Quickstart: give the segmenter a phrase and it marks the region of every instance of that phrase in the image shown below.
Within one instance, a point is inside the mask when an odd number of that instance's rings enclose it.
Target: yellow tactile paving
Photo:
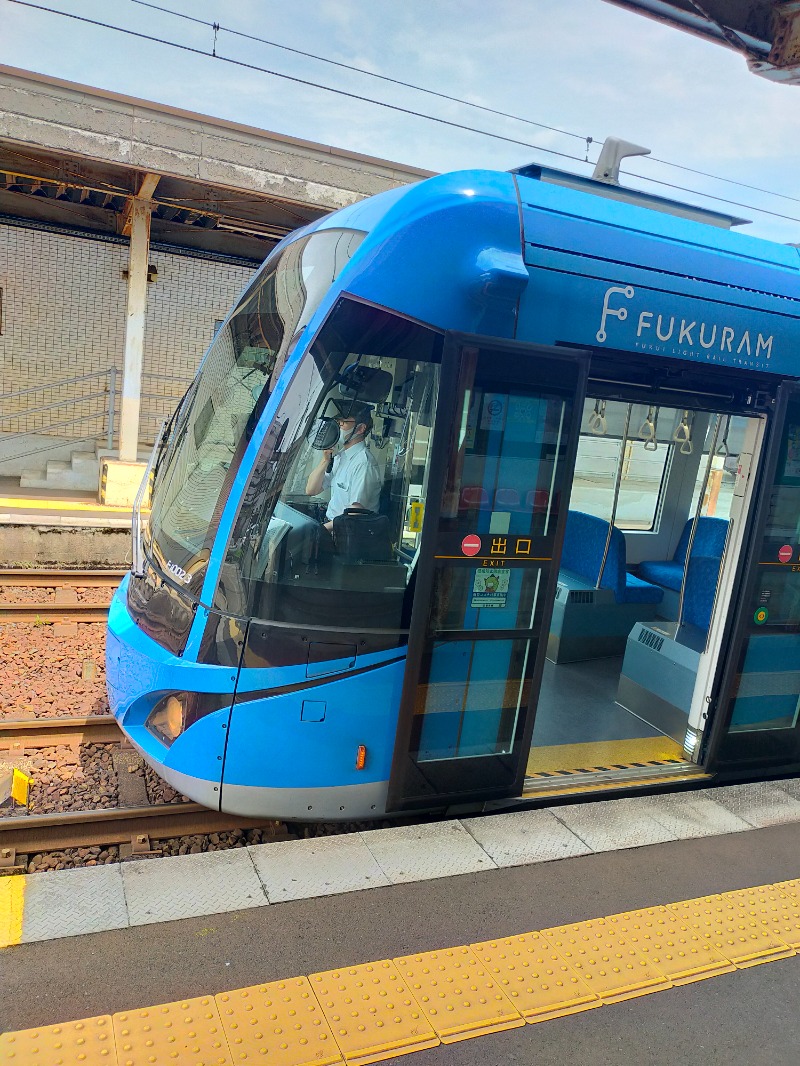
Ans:
[[[22,927],[24,908],[24,899],[26,880],[25,876],[7,876],[0,878],[0,948],[20,943],[22,935]]]
[[[800,897],[800,878],[775,883],[774,887],[794,897]]]
[[[741,906],[749,916],[761,923],[788,946],[796,949],[800,949],[800,911],[795,897],[782,891],[774,884],[760,887],[725,893],[724,898]]]
[[[214,997],[209,996],[189,999],[112,1015],[119,1066],[167,1066],[173,1062],[182,1066],[233,1066]]]
[[[529,1023],[543,1021],[600,1006],[601,1001],[566,963],[538,931],[471,945],[473,951],[508,997],[516,1009]]]
[[[257,1062],[275,1066],[362,1066],[433,1046],[555,1018],[743,968],[796,955],[792,945],[800,945],[800,880],[796,879],[628,912],[500,939],[294,978],[150,1008],[0,1035],[0,1062],[14,1066],[224,1066]],[[0,933],[21,918],[20,878],[0,879]]]
[[[396,958],[395,963],[443,1043],[450,1043],[480,1035],[499,1031],[525,1024],[524,1020],[475,954],[466,945],[453,948]]]
[[[394,964],[387,959],[378,962],[310,974],[311,986],[322,1008],[348,1064],[355,1066],[375,1062],[395,1055],[437,1046],[439,1040]]]
[[[684,925],[678,917],[662,906],[614,914],[605,919],[637,952],[645,957],[674,984],[684,984],[734,971],[736,967],[698,932]]]
[[[660,970],[644,955],[640,954],[603,918],[543,930],[542,934],[595,993],[607,1002],[614,1002],[665,989],[671,984]]]
[[[234,1064],[259,1062],[274,1066],[333,1066],[344,1062],[326,1019],[313,993],[308,978],[303,976],[218,994],[215,998]]]
[[[660,736],[649,738],[603,741],[575,744],[531,747],[525,774],[529,777],[544,773],[572,772],[602,768],[628,767],[642,764],[683,761],[682,749],[676,742],[667,737]]]
[[[0,1035],[0,1061],[6,1066],[112,1066],[117,1063],[111,1017],[106,1015],[66,1023],[14,1032]]]
[[[746,909],[737,902],[720,894],[716,894],[668,905],[670,911],[676,914],[683,923],[696,930],[710,941],[716,949],[741,968],[793,955],[794,951],[772,933],[764,922],[748,913]]]

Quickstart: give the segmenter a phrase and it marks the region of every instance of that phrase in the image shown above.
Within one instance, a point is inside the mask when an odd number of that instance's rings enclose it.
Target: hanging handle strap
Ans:
[[[639,436],[640,440],[644,441],[644,451],[657,451],[657,431],[658,409],[653,406],[650,406],[646,417],[639,430]]]
[[[684,410],[681,420],[673,435],[673,442],[681,444],[680,453],[684,455],[690,455],[693,451],[693,445],[691,431],[691,424],[689,421],[689,410]]]
[[[728,442],[728,436],[730,428],[731,416],[729,415],[727,419],[723,438],[716,451],[716,455],[725,458],[729,456],[730,452]]]
[[[605,435],[606,431],[606,417],[605,419],[606,401],[596,400],[593,413],[589,416],[588,423],[588,428],[591,433],[595,435]]]

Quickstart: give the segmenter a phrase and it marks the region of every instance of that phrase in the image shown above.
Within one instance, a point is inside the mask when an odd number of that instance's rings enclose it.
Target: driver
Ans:
[[[329,487],[331,492],[326,512],[325,528],[332,530],[333,520],[343,514],[348,507],[371,511],[378,511],[382,480],[377,462],[367,447],[366,440],[373,426],[371,409],[368,405],[337,400],[333,401],[339,412],[336,418],[340,434],[337,454],[334,448],[323,450],[323,457],[310,474],[306,486],[306,492],[310,497]]]

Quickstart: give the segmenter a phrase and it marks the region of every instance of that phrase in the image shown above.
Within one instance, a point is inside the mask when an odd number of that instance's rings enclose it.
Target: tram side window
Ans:
[[[607,520],[609,516],[609,504],[619,474],[619,491],[615,524],[620,529],[640,532],[653,530],[656,526],[661,498],[673,451],[677,412],[671,409],[659,409],[633,403],[628,418],[628,404],[617,401],[602,401],[591,398],[585,401],[570,503],[570,508]]]
[[[216,600],[218,608],[250,617],[307,626],[397,629],[407,625],[406,591],[413,574],[426,499],[433,425],[438,391],[440,338],[435,333],[376,309],[344,300],[338,304],[310,351],[304,356],[268,431],[252,474],[228,548]]]
[[[690,513],[695,513],[701,491],[705,488],[701,511],[705,515],[726,519],[730,518],[740,452],[744,449],[745,436],[750,419],[743,416],[724,416],[721,422],[707,481],[705,477],[708,463],[710,443],[705,444],[696,479]],[[709,441],[712,434],[709,427]]]

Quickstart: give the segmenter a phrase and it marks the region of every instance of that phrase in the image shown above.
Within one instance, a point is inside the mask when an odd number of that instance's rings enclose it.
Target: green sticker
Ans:
[[[760,626],[765,624],[769,617],[767,608],[761,607],[755,612],[753,617],[754,623]]]

